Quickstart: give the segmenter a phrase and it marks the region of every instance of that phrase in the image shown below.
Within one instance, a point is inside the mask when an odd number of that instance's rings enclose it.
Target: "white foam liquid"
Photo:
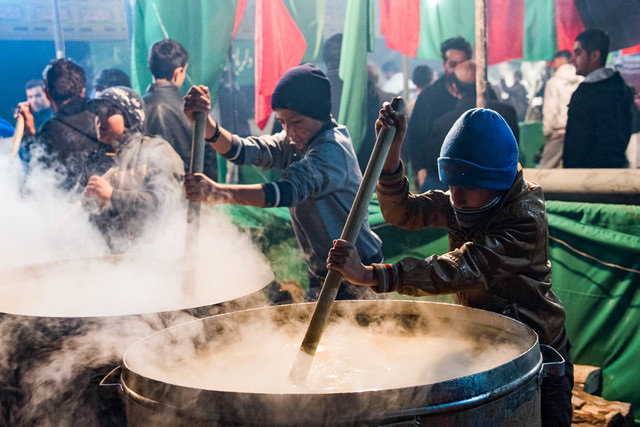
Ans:
[[[257,291],[267,285],[273,276],[267,265],[256,263],[254,269],[240,268],[238,264],[217,262],[203,263],[197,267],[194,292],[188,295],[183,292],[184,261],[180,253],[172,258],[125,259],[119,262],[111,262],[99,259],[68,261],[38,265],[0,273],[0,312],[36,316],[73,317],[107,316],[177,310],[181,308],[208,305],[237,298]]]
[[[515,345],[507,344],[496,345],[492,343],[449,336],[435,336],[425,335],[405,336],[369,329],[347,324],[327,328],[314,358],[306,383],[298,388],[289,380],[288,375],[298,352],[302,336],[293,337],[284,331],[265,325],[243,336],[239,341],[198,352],[181,352],[192,356],[174,358],[170,357],[160,362],[163,366],[146,363],[135,364],[134,369],[141,374],[164,382],[201,389],[241,392],[270,393],[329,393],[398,388],[435,383],[484,371],[508,362],[520,355],[521,351]]]

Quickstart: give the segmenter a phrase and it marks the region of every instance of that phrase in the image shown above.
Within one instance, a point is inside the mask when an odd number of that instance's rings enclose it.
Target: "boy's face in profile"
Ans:
[[[298,150],[302,150],[307,142],[319,131],[323,124],[323,122],[304,115],[292,110],[286,109],[276,109],[276,119],[280,122],[288,137]]]
[[[449,186],[450,195],[451,202],[454,208],[460,209],[479,208],[488,204],[500,195],[501,191],[458,186]]]

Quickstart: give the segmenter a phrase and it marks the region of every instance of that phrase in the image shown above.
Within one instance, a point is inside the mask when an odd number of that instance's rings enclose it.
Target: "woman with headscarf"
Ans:
[[[90,102],[89,107],[96,115],[95,122],[98,138],[101,142],[111,145],[115,150],[115,165],[102,176],[94,175],[90,177],[83,196],[96,203],[85,203],[85,206],[93,205],[91,219],[103,233],[112,251],[117,253],[126,250],[136,238],[141,236],[150,219],[157,219],[165,209],[183,206],[184,200],[181,186],[184,170],[182,160],[168,142],[161,138],[148,136],[143,134],[145,114],[142,98],[130,88],[119,86],[106,89],[95,99]]]

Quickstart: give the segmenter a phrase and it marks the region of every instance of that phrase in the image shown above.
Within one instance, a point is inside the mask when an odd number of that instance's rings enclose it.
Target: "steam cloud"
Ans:
[[[125,255],[111,256],[103,237],[88,220],[88,214],[78,206],[78,197],[56,190],[57,175],[50,169],[40,169],[32,162],[28,180],[24,178],[24,166],[15,158],[0,153],[0,195],[4,203],[0,213],[0,272],[0,425],[120,425],[123,421],[123,407],[119,397],[100,399],[97,384],[106,373],[120,364],[123,353],[134,342],[158,330],[199,317],[226,311],[265,305],[269,302],[262,293],[256,293],[274,278],[263,256],[246,233],[242,233],[217,208],[203,206],[199,231],[194,293],[185,296],[183,287],[186,212],[181,208],[162,213],[162,220],[149,229]]]

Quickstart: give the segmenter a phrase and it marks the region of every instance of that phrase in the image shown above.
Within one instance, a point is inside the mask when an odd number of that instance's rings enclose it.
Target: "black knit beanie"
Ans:
[[[286,72],[279,81],[276,86],[271,99],[271,108],[274,110],[279,108],[293,110],[305,116],[322,121],[326,121],[330,119],[331,104],[331,90],[329,81],[325,74],[318,68],[308,63],[293,68]]]

